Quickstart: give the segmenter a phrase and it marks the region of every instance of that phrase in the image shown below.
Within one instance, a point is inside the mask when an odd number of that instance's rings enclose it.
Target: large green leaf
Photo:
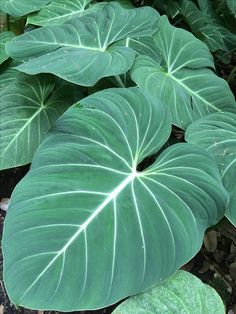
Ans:
[[[231,28],[232,16],[228,14],[227,13],[227,8],[225,3],[221,2],[215,3],[214,1],[210,0],[198,0],[198,5],[202,13],[208,20],[214,27],[221,34],[223,42],[223,45],[222,50],[227,51],[229,51],[235,48],[236,42],[235,26],[236,26],[235,22],[232,24],[234,24]],[[223,6],[222,10],[220,7]]]
[[[1,65],[0,70],[0,93],[12,83],[17,80],[18,75],[22,74],[14,68],[18,65],[19,65],[19,62],[12,60],[9,59]]]
[[[146,36],[148,37],[134,38],[127,38],[118,42],[116,45],[124,46],[132,48],[136,53],[137,56],[141,55],[145,55],[150,57],[157,61],[160,61],[161,59],[160,55],[157,49],[153,39],[152,36]]]
[[[146,36],[148,37],[134,38],[127,38],[118,42],[113,45],[122,46],[126,45],[124,46],[131,48],[135,51],[136,55],[136,56],[143,55],[148,56],[156,60],[160,61],[161,59],[159,52],[157,50],[152,37],[150,36]],[[110,79],[114,84],[114,86],[124,87],[128,87],[135,86],[135,84],[132,80],[130,76],[130,71],[127,72],[120,76],[113,77],[109,77],[109,81]]]
[[[186,141],[197,144],[207,150],[216,158],[221,174],[224,185],[229,192],[230,196],[226,212],[227,217],[236,227],[236,184],[235,180],[236,168],[236,114],[230,113],[223,113],[225,114],[216,113],[197,121],[188,127],[186,134]]]
[[[156,10],[149,7],[145,7],[136,9],[125,9],[119,3],[114,2],[102,6],[97,10],[79,18],[76,18],[66,22],[61,26],[49,26],[38,29],[18,37],[7,45],[7,53],[14,58],[21,59],[27,61],[18,67],[18,70],[31,74],[46,72],[52,73],[71,82],[86,86],[94,85],[99,79],[106,76],[117,75],[124,73],[130,68],[135,57],[135,53],[131,48],[124,46],[112,46],[113,43],[125,38],[142,37],[150,35],[156,30],[156,26],[159,15]]]
[[[150,5],[154,6],[158,11],[163,12],[172,18],[173,18],[178,14],[179,10],[178,2],[173,0],[164,0],[166,1],[158,0],[151,0],[150,3],[151,1]]]
[[[5,31],[7,32],[1,32],[0,35],[0,64],[4,62],[4,61],[8,59],[8,55],[6,54],[5,47],[6,43],[11,40],[14,36],[15,35],[11,32]]]
[[[230,9],[235,16],[236,18],[236,4],[235,0],[226,0],[228,8]]]
[[[163,282],[157,285],[143,293],[130,298],[117,307],[112,313],[117,314],[170,314],[174,313],[189,314],[225,314],[225,310],[224,305],[220,297],[214,289],[207,285],[202,283],[196,276],[184,271],[179,271]]]
[[[28,75],[20,73],[20,75],[15,76],[14,80],[7,80],[7,86],[1,90],[0,95],[1,100],[0,105],[0,139],[0,169],[4,169],[21,165],[31,162],[33,156],[40,143],[47,132],[51,127],[55,121],[75,100],[73,96],[73,89],[70,87],[62,87],[58,88],[55,83],[56,79],[51,76],[44,75],[32,77]]]
[[[3,241],[4,267],[4,280],[8,293],[15,304],[31,308],[52,309],[67,311],[104,307],[129,295],[139,292],[160,280],[167,277],[188,260],[200,249],[205,229],[223,217],[227,196],[220,181],[217,165],[207,152],[191,144],[176,144],[164,151],[150,167],[141,172],[136,170],[139,163],[146,157],[160,150],[168,138],[171,131],[171,121],[166,107],[137,88],[129,89],[110,89],[93,94],[71,108],[57,121],[55,126],[37,151],[29,174],[22,180],[13,193],[5,222]]]
[[[227,8],[226,1],[199,0],[195,1],[189,0],[179,0],[178,4],[179,6],[179,12],[178,12],[189,26],[194,35],[207,44],[210,50],[215,52],[219,50],[223,52],[224,51],[229,51],[235,48],[236,42],[236,35],[234,32],[236,26],[235,21]],[[235,0],[232,1],[236,4]]]
[[[159,30],[154,36],[154,40],[163,59],[162,65],[147,56],[141,56],[137,57],[131,71],[131,75],[136,84],[146,90],[152,95],[163,100],[171,110],[173,123],[179,127],[185,129],[190,123],[214,112],[231,111],[236,109],[236,107],[233,95],[229,87],[225,81],[214,74],[208,67],[213,67],[213,61],[210,52],[204,44],[190,33],[182,29],[176,28],[170,25],[166,17],[164,15],[160,20],[160,26]]]
[[[206,43],[211,51],[215,51],[223,47],[223,37],[218,26],[206,13],[201,11],[196,5],[195,3],[189,0],[182,0],[179,2],[180,8],[180,13],[188,24],[195,35],[201,39],[202,41]]]
[[[28,19],[28,23],[41,26],[52,25],[61,25],[66,21],[72,18],[78,17],[84,14],[90,10],[86,10],[88,5],[92,0],[51,0],[49,4],[45,6],[39,11],[30,15]],[[93,5],[92,7],[98,7]]]
[[[51,1],[49,0],[0,0],[0,10],[13,16],[22,16],[35,11],[39,10],[45,5]]]

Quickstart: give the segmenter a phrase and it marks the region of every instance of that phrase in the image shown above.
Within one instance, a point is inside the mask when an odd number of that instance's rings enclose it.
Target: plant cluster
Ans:
[[[148,5],[136,8],[128,1],[56,0],[0,0],[0,8],[7,29],[0,33],[1,120],[0,125],[0,170],[32,163],[30,170],[14,190],[5,222],[3,240],[4,268],[4,281],[9,295],[14,305],[37,309],[50,309],[68,311],[102,308],[158,284],[142,296],[132,298],[118,309],[116,313],[145,313],[145,304],[150,303],[150,314],[155,303],[155,313],[163,313],[168,306],[161,301],[179,293],[172,310],[177,313],[195,307],[197,313],[224,313],[223,303],[215,292],[191,275],[177,270],[194,256],[200,248],[207,228],[216,224],[225,216],[236,225],[236,105],[234,97],[226,81],[216,74],[214,57],[227,63],[236,45],[234,29],[236,12],[235,1],[217,1],[217,6],[210,0],[146,1]],[[189,303],[188,293],[193,285],[200,296]],[[177,138],[173,131],[180,128],[185,140]],[[13,29],[17,22],[18,30]]]

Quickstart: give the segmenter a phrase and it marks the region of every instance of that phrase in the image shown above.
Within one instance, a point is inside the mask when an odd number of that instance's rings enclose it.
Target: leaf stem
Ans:
[[[126,88],[126,87],[121,79],[119,75],[115,76],[114,77],[116,82],[119,87]]]
[[[235,78],[236,74],[236,66],[235,66],[230,73],[227,80],[228,83],[232,82]]]
[[[221,56],[214,62],[217,63],[221,61],[223,59],[228,55],[235,51],[236,51],[236,48],[234,48],[232,49]]]
[[[10,31],[10,18],[9,14],[6,14],[6,26],[8,31]]]

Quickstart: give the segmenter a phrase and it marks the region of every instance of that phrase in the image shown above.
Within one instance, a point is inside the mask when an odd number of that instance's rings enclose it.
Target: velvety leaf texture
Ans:
[[[137,56],[144,55],[148,56],[152,58],[157,61],[159,61],[161,60],[160,53],[159,53],[152,37],[150,36],[146,36],[148,37],[134,38],[128,38],[124,40],[119,41],[116,45],[129,47],[133,49],[136,53]]]
[[[138,86],[143,88],[155,97],[160,98],[170,108],[172,116],[172,123],[185,130],[190,123],[214,112],[236,111],[236,107],[234,97],[228,85],[225,81],[214,74],[209,68],[213,66],[213,59],[206,45],[185,30],[176,28],[169,24],[168,19],[164,16],[160,18],[160,26],[158,31],[154,36],[154,40],[163,60],[161,64],[146,56],[141,56],[137,57],[131,70],[131,76]]]
[[[186,140],[191,143],[194,143],[209,151],[210,154],[216,158],[221,174],[224,185],[230,194],[229,202],[228,203],[226,213],[227,218],[236,226],[236,184],[235,180],[236,168],[236,114],[230,113],[223,113],[225,114],[216,113],[197,121],[188,127],[186,134]]]
[[[207,12],[202,11],[197,7],[195,3],[189,0],[180,0],[180,13],[188,24],[194,34],[198,35],[202,41],[206,43],[211,51],[215,51],[219,49],[223,48],[223,37],[217,24],[205,13]]]
[[[66,21],[72,18],[79,17],[88,12],[88,4],[93,0],[52,0],[49,4],[45,6],[39,11],[35,13],[30,15],[27,20],[29,24],[40,25],[38,26],[57,25],[61,25]],[[98,7],[93,4],[92,9]]]
[[[14,60],[8,60],[1,65],[0,70],[0,93],[12,83],[17,80],[18,75],[22,74],[14,68],[20,63]]]
[[[227,15],[222,19],[222,13],[221,11],[217,12],[217,7],[214,1],[210,0],[198,0],[198,5],[200,10],[204,16],[208,19],[208,23],[212,23],[213,28],[221,34],[221,37],[223,42],[223,46],[221,49],[224,51],[228,51],[228,52],[235,48],[236,42],[236,36],[235,32],[231,32],[230,28],[227,27],[227,20],[230,16],[226,17]],[[223,16],[225,15],[227,6],[225,2],[225,7]],[[219,8],[220,6],[220,2],[218,2]]]
[[[232,12],[236,17],[236,2],[233,0],[226,0],[228,8],[229,8]]]
[[[51,1],[49,0],[4,0],[0,0],[0,10],[13,16],[22,16],[35,11],[39,10],[45,5]]]
[[[8,72],[8,76],[5,75],[6,85],[0,92],[0,118],[0,169],[5,169],[22,165],[31,162],[33,156],[40,143],[57,118],[61,116],[64,111],[73,103],[80,98],[73,98],[73,88],[67,86],[67,88],[57,87],[55,78],[44,74],[32,77],[21,73],[18,75],[14,72]],[[9,80],[12,73],[14,76],[15,80]]]
[[[143,293],[130,298],[117,307],[112,313],[117,314],[170,314],[174,313],[189,314],[224,314],[225,310],[224,305],[220,297],[215,290],[211,287],[202,283],[196,276],[184,271],[179,271],[163,282],[157,285]]]
[[[179,3],[177,1],[173,0],[164,0],[166,1],[158,0],[154,0],[153,3],[154,7],[159,11],[159,10],[164,12],[169,16],[172,18],[176,17],[179,11]]]
[[[6,43],[11,40],[14,36],[15,35],[11,32],[5,31],[7,32],[4,32],[0,33],[0,64],[4,62],[4,61],[8,59],[8,55],[6,54],[5,47]]]
[[[145,37],[153,34],[157,27],[157,22],[159,15],[155,10],[149,7],[134,9],[126,9],[116,2],[112,2],[98,8],[99,9],[84,16],[67,21],[61,26],[48,26],[30,32],[18,37],[7,45],[7,51],[10,56],[16,59],[20,59],[26,61],[17,68],[23,72],[30,74],[49,72],[73,83],[85,86],[92,86],[101,78],[106,76],[117,75],[124,73],[130,68],[135,58],[135,54],[134,50],[128,47],[113,46],[112,44],[122,39],[128,38]]]
[[[65,311],[102,308],[125,297],[139,292],[170,275],[195,255],[201,246],[204,232],[207,227],[219,221],[223,216],[227,195],[221,183],[216,163],[207,152],[196,146],[184,143],[174,145],[162,152],[152,165],[140,172],[136,171],[139,163],[145,158],[159,151],[169,137],[171,130],[170,114],[165,106],[136,87],[129,89],[110,89],[93,94],[71,108],[57,121],[55,126],[37,150],[30,171],[17,187],[13,193],[5,223],[3,242],[4,266],[4,280],[8,293],[15,304],[30,308],[51,309]]]

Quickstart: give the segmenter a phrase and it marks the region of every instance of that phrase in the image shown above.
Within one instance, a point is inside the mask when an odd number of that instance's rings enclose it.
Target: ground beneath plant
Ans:
[[[236,314],[236,229],[224,218],[220,223],[206,233],[203,246],[198,254],[187,264],[183,268],[199,277],[203,282],[208,284],[215,288],[221,296],[225,303],[226,309],[226,313],[231,314]],[[27,172],[29,167],[25,166],[0,172],[0,200],[3,198],[10,198],[12,192],[15,186]],[[0,314],[59,314],[59,312],[47,311],[33,311],[21,308],[17,309],[10,302],[5,289],[2,277],[2,256],[0,253]],[[72,313],[101,314],[110,314],[116,306],[115,304],[114,306],[96,311],[90,311],[74,312]],[[2,235],[3,225],[6,211],[0,210],[0,235]]]

